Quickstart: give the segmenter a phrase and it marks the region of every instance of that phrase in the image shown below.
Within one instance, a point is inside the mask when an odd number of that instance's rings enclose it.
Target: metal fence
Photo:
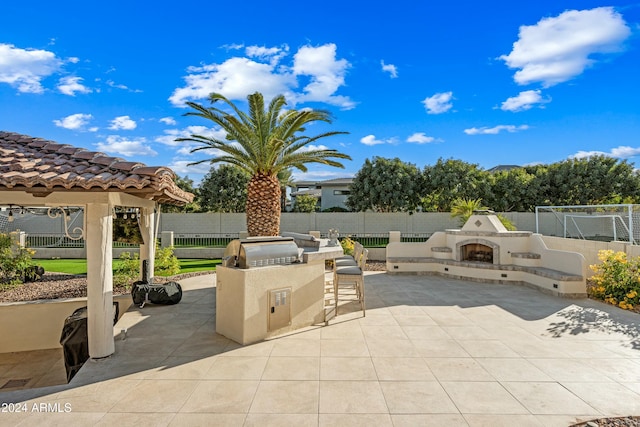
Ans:
[[[177,248],[196,248],[200,247],[211,248],[225,248],[233,240],[239,238],[239,233],[227,233],[223,234],[207,233],[195,234],[181,233],[179,234],[174,234],[174,246]]]

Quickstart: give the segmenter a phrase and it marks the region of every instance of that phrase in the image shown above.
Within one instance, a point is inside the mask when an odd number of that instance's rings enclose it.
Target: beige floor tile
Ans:
[[[243,346],[239,344],[232,341],[225,347],[225,351],[222,355],[229,356],[268,356],[271,354],[274,344],[274,340],[260,342],[259,343]]]
[[[367,313],[365,317],[358,319],[358,323],[363,326],[365,325],[378,326],[387,326],[398,325],[396,318],[390,312],[384,313],[374,314],[368,309],[369,305],[369,301],[367,299]]]
[[[467,353],[473,357],[494,357],[499,358],[518,357],[520,356],[500,341],[496,340],[458,340],[459,344],[464,348]]]
[[[369,427],[373,426],[380,427],[390,427],[394,426],[391,419],[390,415],[386,414],[319,414],[319,427],[333,427],[337,426],[344,427]]]
[[[328,414],[349,413],[354,414],[359,413],[363,414],[388,413],[388,409],[379,383],[375,381],[320,381],[320,397],[319,412],[322,414]]]
[[[262,376],[262,380],[318,380],[320,376],[320,357],[271,357],[268,360]]]
[[[177,413],[168,426],[175,427],[242,427],[247,416],[246,414],[227,414],[217,413],[213,415],[209,413]]]
[[[369,350],[364,340],[360,341],[360,340],[355,341],[346,339],[326,339],[321,341],[320,345],[321,347],[321,357],[369,357]]]
[[[553,379],[526,359],[518,358],[476,358],[475,360],[498,381],[534,381],[538,382],[549,381],[554,381]]]
[[[417,315],[396,315],[394,316],[398,324],[402,326],[433,326],[437,325],[435,321],[431,317],[425,313]]]
[[[420,355],[424,357],[434,358],[455,357],[471,357],[456,340],[450,339],[421,339],[419,340],[413,339],[412,342]]]
[[[100,421],[100,419],[106,414],[99,412],[89,412],[77,413],[73,412],[67,413],[50,413],[42,412],[40,413],[30,413],[21,423],[21,425],[30,426],[57,427],[61,426],[70,427],[84,427],[94,425]],[[1,424],[4,417],[0,417],[0,426]]]
[[[318,426],[318,414],[255,414],[251,413],[247,415],[244,427],[313,427]]]
[[[200,381],[179,411],[181,413],[221,413],[232,414],[247,413],[250,407],[256,392],[259,382],[257,381],[235,381],[233,380],[221,381],[210,380],[212,381]]]
[[[632,383],[626,382],[621,384],[623,385],[632,391],[640,395],[640,382]]]
[[[249,412],[251,413],[292,414],[317,414],[318,409],[319,391],[319,385],[318,381],[261,381],[259,385]]]
[[[409,339],[416,340],[450,340],[451,338],[445,331],[441,326],[435,326],[428,325],[424,326],[402,326],[403,331]]]
[[[195,380],[207,378],[206,375],[209,370],[215,361],[215,357],[202,358],[186,357],[178,357],[170,356],[163,362],[163,366],[159,367],[157,370],[151,371],[145,376],[145,379],[182,379]]]
[[[282,340],[277,340],[274,345],[271,355],[273,357],[292,356],[303,357],[320,357],[320,340],[292,339]]]
[[[564,382],[561,384],[592,407],[598,410],[604,414],[608,414],[621,416],[632,414],[640,414],[640,395],[632,391],[622,384],[607,382],[609,383],[578,383]]]
[[[372,357],[420,357],[419,353],[410,340],[402,339],[391,339],[387,340],[376,338],[368,338],[366,343],[369,349],[369,352]]]
[[[360,340],[364,340],[364,337],[359,320],[351,320],[333,324],[321,329],[321,340],[330,339],[339,339]]]
[[[425,361],[421,358],[384,357],[386,358],[374,358],[372,359],[379,381],[434,381],[436,380]]]
[[[371,358],[339,357],[323,357],[320,362],[320,380],[344,380],[348,381],[367,380],[373,381],[378,379]]]
[[[434,376],[440,381],[491,381],[495,379],[477,362],[471,358],[426,358],[424,359]]]
[[[599,417],[592,415],[535,415],[535,418],[540,422],[542,426],[547,427],[565,427],[582,422],[585,422]]]
[[[140,384],[141,380],[116,379],[112,380],[102,381],[87,386],[75,387],[58,393],[55,397],[58,402],[71,404],[73,412],[107,412],[113,408],[125,395],[130,395],[136,388]]]
[[[426,413],[459,413],[457,408],[439,383],[435,381],[424,382],[414,381],[389,381],[380,383],[390,413],[395,414]]]
[[[627,382],[640,382],[640,361],[633,359],[583,359],[583,362],[591,367],[594,371],[599,372],[614,380],[622,383]]]
[[[235,379],[236,380],[249,380],[253,379],[258,380],[262,377],[268,358],[269,357],[248,356],[228,357],[218,356],[214,361],[208,371],[204,375],[206,379],[227,380]]]
[[[362,325],[361,327],[365,338],[385,339],[392,340],[408,339],[407,335],[404,333],[403,328],[398,325],[381,326],[375,325]]]
[[[591,407],[581,399],[558,383],[546,382],[503,382],[502,385],[523,405],[534,415],[571,415],[598,414],[598,411]]]
[[[458,381],[454,382],[441,382],[442,386],[446,391],[461,413],[466,414],[528,414],[527,409],[522,405],[507,391],[498,382],[475,382]]]
[[[118,401],[110,410],[110,412],[178,412],[183,405],[195,390],[198,382],[191,380],[142,380],[132,389],[128,392],[123,394],[123,398]]]
[[[109,427],[114,426],[123,427],[160,426],[168,426],[174,417],[174,413],[106,413],[94,426]]]
[[[489,340],[494,339],[491,334],[484,329],[478,326],[471,326],[468,325],[464,326],[442,326],[443,331],[449,336],[454,339],[459,340]]]
[[[510,415],[488,414],[465,414],[464,417],[470,427],[512,427],[516,426],[519,427],[545,427],[534,415]],[[566,427],[566,423],[563,427]]]
[[[576,382],[606,382],[613,381],[608,376],[590,367],[584,360],[576,359],[567,359],[543,358],[541,359],[531,358],[527,360],[548,375],[553,379],[557,381]]]
[[[394,427],[413,427],[417,426],[426,427],[466,427],[469,425],[461,414],[430,414],[426,415],[422,414],[393,414],[391,416]]]

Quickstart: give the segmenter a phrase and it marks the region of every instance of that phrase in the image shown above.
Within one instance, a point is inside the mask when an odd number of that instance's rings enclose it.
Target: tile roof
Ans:
[[[122,192],[168,204],[183,205],[193,200],[193,194],[183,191],[173,182],[176,176],[171,169],[161,166],[148,166],[142,163],[130,162],[120,158],[48,140],[15,133],[0,131],[0,190],[26,191],[30,193],[44,195],[57,191],[93,191]]]

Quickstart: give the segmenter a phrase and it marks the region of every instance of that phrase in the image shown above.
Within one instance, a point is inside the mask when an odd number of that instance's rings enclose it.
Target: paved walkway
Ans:
[[[474,283],[430,276],[393,276],[373,271],[366,275],[367,317],[356,311],[338,317],[328,326],[320,326],[244,348],[215,333],[215,299],[214,276],[203,276],[180,281],[185,289],[183,301],[174,307],[152,306],[128,311],[116,326],[116,355],[101,361],[89,361],[69,385],[0,393],[0,426],[43,425],[87,426],[92,425],[251,426],[255,425],[330,426],[370,425],[385,426],[566,426],[574,422],[605,416],[640,414],[640,315],[588,300],[569,300],[552,297],[526,287]],[[119,332],[127,327],[126,340]],[[7,413],[18,408],[27,412]]]

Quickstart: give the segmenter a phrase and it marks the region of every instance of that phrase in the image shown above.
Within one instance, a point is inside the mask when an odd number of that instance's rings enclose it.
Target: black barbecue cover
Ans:
[[[131,292],[133,303],[139,306],[145,303],[161,304],[166,305],[176,304],[180,302],[182,297],[182,289],[179,283],[175,282],[169,282],[165,284],[150,284],[145,281],[137,281],[133,283]]]
[[[61,335],[60,342],[63,348],[64,359],[68,382],[71,380],[89,358],[87,320],[87,307],[81,307],[74,311],[72,315],[66,318]],[[119,303],[114,301],[114,326],[117,321],[119,316]]]

